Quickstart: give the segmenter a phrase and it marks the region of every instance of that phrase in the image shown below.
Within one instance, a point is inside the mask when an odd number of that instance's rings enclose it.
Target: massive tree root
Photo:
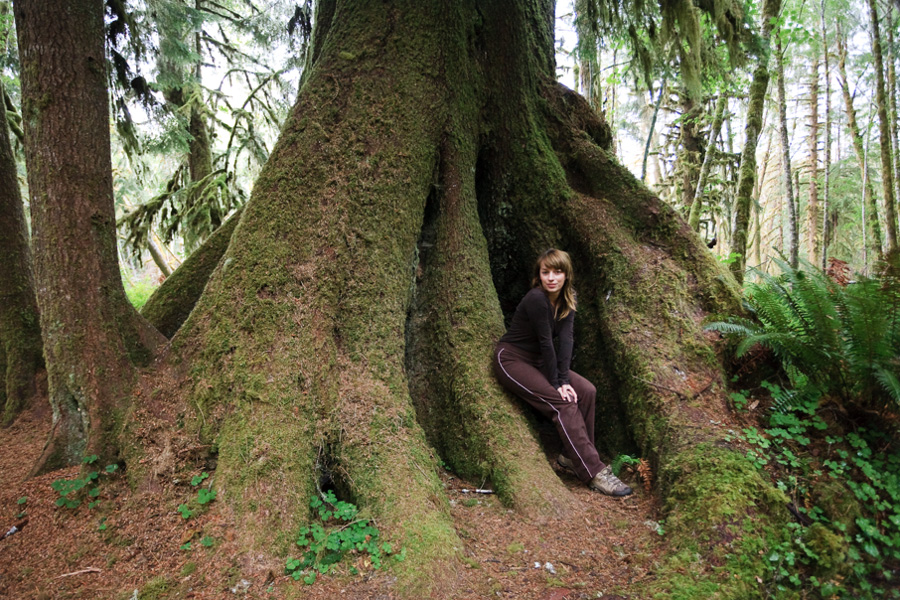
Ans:
[[[530,261],[547,246],[566,247],[576,260],[580,295],[575,368],[599,384],[604,400],[599,423],[605,455],[633,447],[654,461],[659,492],[670,501],[670,527],[678,534],[683,523],[699,517],[707,528],[697,551],[705,558],[735,536],[731,530],[770,513],[777,497],[724,441],[713,423],[724,411],[722,375],[700,323],[707,312],[738,307],[736,288],[683,221],[628,174],[609,154],[609,129],[580,98],[553,83],[551,2],[461,2],[436,8],[426,1],[388,7],[365,2],[321,2],[314,58],[297,103],[223,256],[189,318],[174,336],[168,363],[183,382],[182,404],[156,413],[218,453],[217,484],[224,500],[240,514],[248,547],[291,539],[322,479],[372,514],[409,557],[399,570],[402,587],[410,594],[435,594],[452,581],[460,547],[435,470],[439,459],[469,478],[489,480],[506,503],[535,518],[555,518],[577,509],[574,500],[549,467],[520,404],[502,392],[491,376],[490,353],[503,328],[503,317],[527,289]],[[709,474],[744,491],[726,504],[684,492],[698,486],[713,496],[724,491],[704,483]]]

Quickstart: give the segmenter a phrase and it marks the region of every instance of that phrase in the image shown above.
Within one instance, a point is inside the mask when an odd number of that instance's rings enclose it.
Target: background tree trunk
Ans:
[[[888,101],[885,88],[885,72],[881,44],[879,18],[876,4],[876,0],[868,0],[870,22],[871,28],[874,75],[876,87],[876,95],[875,99],[878,113],[880,153],[882,171],[881,176],[885,218],[886,224],[887,251],[892,254],[898,251],[897,214],[895,203],[893,185],[893,164],[891,148],[891,126],[888,117],[887,105]]]
[[[830,225],[830,208],[832,139],[832,115],[831,96],[830,53],[826,23],[826,7],[825,0],[822,0],[820,8],[820,18],[822,41],[825,84],[825,121],[823,198],[822,217],[822,248],[820,265],[823,270],[827,267],[828,257],[828,249],[831,241],[832,229]]]
[[[751,203],[756,175],[756,150],[763,121],[763,111],[769,80],[768,64],[770,59],[769,42],[775,18],[779,13],[781,4],[780,0],[764,0],[761,19],[761,42],[764,46],[764,52],[754,72],[750,88],[745,129],[745,143],[741,157],[741,163],[737,187],[735,206],[735,218],[731,241],[731,250],[739,256],[731,264],[731,271],[738,282],[742,282],[746,263]]]
[[[725,109],[727,105],[728,97],[723,88],[717,100],[702,165],[697,181],[696,188],[690,210],[688,221],[692,229],[699,232],[700,218],[702,210],[703,194],[709,174],[714,154],[715,154],[717,141],[724,117]]]
[[[0,100],[0,241],[3,259],[0,263],[0,406],[2,410],[0,421],[4,426],[11,423],[35,391],[35,375],[43,366],[43,359],[39,315],[35,295],[29,239],[14,157],[9,139],[5,103]],[[0,85],[0,94],[4,93]]]
[[[695,102],[686,89],[680,89],[682,114],[679,122],[680,136],[680,151],[678,155],[678,168],[681,173],[681,197],[680,202],[687,217],[694,202],[701,165],[703,161],[702,150],[702,141],[700,137],[700,123],[704,115],[704,104]]]
[[[780,34],[776,36],[777,63],[776,61],[779,120],[779,128],[781,147],[782,184],[788,209],[787,236],[787,246],[788,262],[793,268],[797,268],[798,264],[799,229],[796,204],[794,198],[794,188],[792,180],[792,172],[790,154],[790,139],[787,126],[783,56]]]
[[[896,27],[894,16],[894,9],[892,4],[887,5],[887,17],[888,25],[887,29],[888,39],[887,66],[887,82],[889,101],[892,146],[893,150],[893,171],[892,176],[894,184],[894,194],[895,202],[900,202],[900,122],[900,113],[898,113],[897,88],[897,82],[895,65],[897,56],[894,36]]]
[[[874,191],[870,179],[867,175],[866,153],[861,133],[856,118],[856,114],[846,72],[846,47],[839,24],[837,33],[838,53],[838,65],[839,81],[844,101],[848,132],[850,136],[861,174],[863,174],[863,187],[865,214],[865,220],[864,227],[867,233],[867,246],[878,261],[883,260],[883,247],[881,230]]]
[[[819,224],[818,171],[818,143],[819,121],[818,105],[819,97],[819,62],[818,49],[813,47],[813,59],[810,69],[809,103],[810,113],[808,144],[809,152],[809,184],[807,208],[807,260],[814,265],[819,264],[819,243],[818,228]]]
[[[127,402],[134,377],[134,364],[145,364],[163,338],[136,314],[125,296],[117,261],[111,168],[102,3],[97,0],[81,0],[59,3],[22,0],[14,6],[22,70],[23,113],[26,137],[26,159],[31,202],[35,275],[50,396],[54,414],[52,434],[35,471],[81,462],[83,454],[97,454],[105,464],[117,460],[117,451],[111,433],[115,426],[114,416]]]

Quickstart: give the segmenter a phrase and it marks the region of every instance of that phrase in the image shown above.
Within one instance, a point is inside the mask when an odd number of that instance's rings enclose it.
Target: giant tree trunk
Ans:
[[[117,262],[103,28],[103,4],[98,0],[55,2],[20,0],[14,7],[20,54],[26,158],[31,203],[35,276],[53,419],[52,433],[35,471],[80,462],[85,453],[96,454],[106,461],[115,461],[118,452],[113,438],[114,416],[124,408],[134,380],[134,365],[146,363],[156,345],[164,339],[133,310],[125,295]]]
[[[739,310],[738,289],[685,222],[620,166],[611,152],[611,131],[582,98],[554,82],[552,1],[373,2],[320,1],[312,60],[299,96],[224,253],[190,315],[173,338],[166,368],[122,436],[132,477],[151,476],[155,459],[211,447],[217,454],[216,485],[221,497],[240,517],[240,540],[249,547],[286,549],[321,479],[329,478],[339,494],[369,511],[386,534],[407,549],[407,560],[398,567],[399,582],[408,595],[450,594],[460,548],[436,470],[438,458],[458,473],[492,486],[504,502],[527,515],[544,519],[577,514],[574,499],[549,466],[520,403],[503,392],[491,376],[491,351],[503,329],[503,319],[528,288],[528,268],[538,252],[553,244],[570,250],[578,269],[577,369],[595,382],[605,398],[597,417],[604,456],[635,447],[653,463],[667,511],[669,540],[691,556],[691,569],[720,583],[724,594],[752,589],[713,566],[743,559],[743,548],[759,545],[763,525],[780,518],[782,498],[714,425],[725,398],[723,376],[700,321],[710,312]]]
[[[756,150],[762,126],[764,105],[770,77],[768,66],[770,55],[769,43],[774,21],[780,10],[781,0],[765,0],[762,8],[760,40],[763,45],[763,53],[753,74],[749,95],[745,129],[745,140],[742,152],[735,202],[735,217],[731,240],[732,251],[737,254],[736,260],[731,263],[731,272],[739,282],[743,281],[747,253],[750,216],[754,183],[757,175]]]
[[[0,423],[7,425],[12,421],[35,391],[35,376],[43,365],[42,347],[38,308],[36,303],[31,254],[21,194],[17,177],[16,166],[9,138],[5,104],[2,100],[3,91],[0,85],[0,255],[4,256],[0,264],[0,412]]]

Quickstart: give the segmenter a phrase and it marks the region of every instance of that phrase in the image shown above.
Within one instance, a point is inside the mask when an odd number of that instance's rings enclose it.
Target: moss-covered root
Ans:
[[[340,401],[335,414],[335,424],[339,441],[334,452],[334,476],[340,487],[345,487],[361,507],[374,513],[375,520],[393,544],[406,549],[406,560],[396,565],[400,591],[406,598],[443,597],[455,587],[462,546],[453,528],[441,482],[436,475],[437,461],[426,443],[407,395],[379,378],[374,378],[364,365],[346,359],[342,367]]]
[[[679,600],[694,600],[698,598],[737,599],[764,597],[758,578],[766,573],[765,550],[784,523],[788,513],[784,508],[788,498],[767,483],[761,473],[740,453],[706,442],[672,457],[661,476],[673,483],[666,499],[665,535],[671,551],[658,571],[661,575],[641,590],[640,597]]]
[[[242,208],[236,212],[203,243],[151,296],[141,310],[141,314],[158,330],[170,339],[187,318],[201,294],[211,274],[226,251],[232,234],[240,219]]]
[[[301,413],[278,403],[255,402],[227,417],[221,428],[218,443],[219,456],[217,478],[223,492],[222,497],[229,509],[239,515],[242,547],[248,552],[267,552],[289,553],[298,551],[294,544],[299,527],[308,520],[308,502],[316,493],[317,478],[322,469],[317,437],[312,433],[312,422]]]
[[[518,402],[503,392],[493,376],[491,361],[493,347],[505,328],[491,277],[486,243],[478,217],[474,184],[474,152],[470,145],[458,139],[445,145],[440,170],[438,192],[429,201],[420,242],[417,284],[407,329],[407,366],[414,403],[428,439],[454,471],[472,480],[489,482],[503,502],[532,517],[564,516],[574,508],[574,499],[552,471]]]

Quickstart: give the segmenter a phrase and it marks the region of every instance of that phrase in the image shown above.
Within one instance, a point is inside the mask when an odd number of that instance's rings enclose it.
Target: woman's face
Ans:
[[[558,294],[563,287],[566,279],[566,274],[561,270],[550,267],[542,262],[540,269],[540,279],[543,290],[549,294]]]

